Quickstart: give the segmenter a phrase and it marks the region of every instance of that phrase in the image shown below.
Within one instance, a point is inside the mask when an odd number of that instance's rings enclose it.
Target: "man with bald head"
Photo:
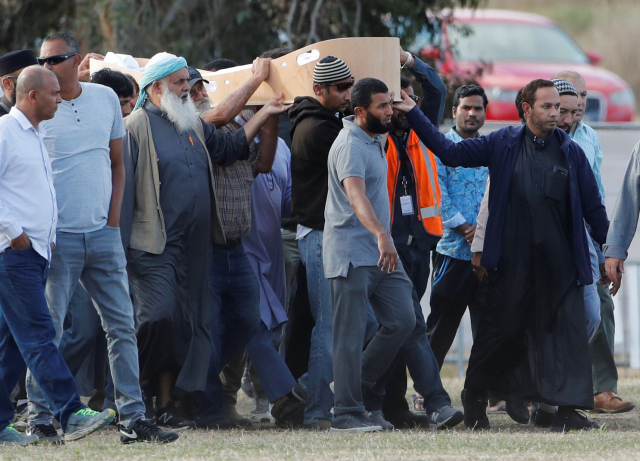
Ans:
[[[174,386],[187,393],[205,390],[212,347],[211,330],[219,326],[212,323],[209,286],[212,243],[230,249],[236,242],[234,237],[227,237],[221,215],[225,210],[216,194],[216,175],[213,165],[228,166],[249,156],[248,146],[268,119],[288,108],[275,99],[269,102],[243,127],[232,134],[223,134],[198,116],[194,103],[190,96],[189,75],[185,59],[166,53],[159,53],[148,62],[140,83],[141,91],[134,112],[126,119],[125,166],[127,177],[123,213],[123,242],[126,249],[130,286],[136,311],[141,383],[148,393],[156,396],[156,413],[151,398],[147,399],[147,417],[155,413],[158,423],[177,428],[193,427],[192,414],[182,415],[172,400]]]
[[[600,302],[600,324],[590,344],[592,361],[594,404],[594,411],[600,413],[620,413],[632,410],[636,406],[631,402],[622,400],[617,394],[618,373],[614,357],[615,330],[614,305],[608,287],[610,282],[604,269],[604,257],[598,246],[594,245],[598,253],[601,278],[600,283],[596,284]],[[603,153],[597,132],[582,121],[585,111],[588,93],[585,82],[581,75],[574,71],[567,70],[556,74],[553,78],[562,78],[573,84],[578,94],[578,109],[575,115],[570,134],[573,139],[583,150],[592,169],[597,182],[603,205],[605,198],[604,188],[601,178],[601,168]]]
[[[125,134],[119,100],[113,89],[100,85],[78,81],[78,70],[81,60],[77,42],[70,34],[52,34],[43,41],[38,62],[56,75],[60,86],[59,93],[62,100],[54,117],[42,123],[46,133],[44,140],[52,165],[51,177],[57,193],[58,213],[56,232],[57,249],[52,256],[45,294],[56,332],[54,343],[60,345],[65,317],[70,309],[69,301],[79,283],[93,299],[93,305],[88,303],[76,304],[72,311],[71,331],[88,322],[92,308],[97,310],[107,338],[109,362],[114,383],[114,398],[119,417],[122,442],[170,442],[179,438],[177,433],[164,431],[144,420],[144,405],[140,389],[133,307],[129,296],[125,257],[119,230],[120,211],[124,184],[124,168],[122,160],[122,138]],[[57,434],[52,424],[52,414],[32,375],[28,377],[29,415],[27,432],[57,442]],[[84,351],[75,351],[75,357],[64,356],[71,370],[71,362],[77,364]]]
[[[114,411],[92,412],[81,403],[75,381],[55,343],[56,332],[45,300],[44,287],[48,272],[48,262],[55,247],[58,212],[50,161],[43,140],[45,134],[40,122],[53,118],[61,101],[59,85],[55,75],[46,69],[28,66],[17,80],[16,103],[7,116],[0,119],[0,339],[0,446],[25,445],[39,442],[38,434],[23,435],[16,431],[11,424],[15,411],[9,394],[28,365],[42,390],[47,402],[55,412],[55,416],[66,433],[67,440],[75,440],[108,424],[115,416]]]

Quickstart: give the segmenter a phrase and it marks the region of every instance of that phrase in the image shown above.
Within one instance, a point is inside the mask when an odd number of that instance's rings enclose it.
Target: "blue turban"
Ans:
[[[151,58],[145,67],[143,75],[140,84],[141,90],[134,110],[138,109],[144,102],[147,97],[147,94],[145,89],[148,85],[169,75],[183,68],[187,67],[186,59],[164,52],[156,54],[153,58]]]

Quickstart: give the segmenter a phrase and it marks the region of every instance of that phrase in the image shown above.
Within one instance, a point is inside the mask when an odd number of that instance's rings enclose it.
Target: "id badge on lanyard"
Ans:
[[[403,216],[409,215],[413,215],[414,213],[413,203],[412,196],[408,194],[407,189],[407,185],[408,183],[404,175],[402,179],[402,184],[404,188],[405,195],[400,197],[401,210]]]

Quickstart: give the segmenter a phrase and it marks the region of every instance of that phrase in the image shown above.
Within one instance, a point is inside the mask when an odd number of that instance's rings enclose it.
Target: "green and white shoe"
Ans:
[[[114,410],[108,409],[99,413],[86,407],[71,415],[68,420],[65,429],[65,441],[73,441],[84,437],[108,425],[114,418],[116,414]]]
[[[14,428],[13,424],[9,424],[8,426],[3,429],[0,433],[0,446],[26,446],[32,444],[36,444],[40,441],[37,435],[25,435],[21,433]]]

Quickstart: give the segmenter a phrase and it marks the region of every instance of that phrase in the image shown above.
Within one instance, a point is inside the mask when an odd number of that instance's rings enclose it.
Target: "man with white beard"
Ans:
[[[190,88],[190,96],[195,105],[196,111],[199,116],[211,109],[211,102],[205,87],[203,83],[209,83],[209,81],[203,78],[200,72],[196,68],[189,66],[188,69],[189,75],[189,79],[188,83]]]
[[[154,56],[146,66],[141,82],[141,91],[134,112],[126,120],[127,133],[124,144],[124,155],[126,178],[122,215],[122,234],[127,256],[130,287],[135,307],[140,366],[140,379],[147,407],[147,417],[152,417],[154,412],[152,397],[155,393],[158,424],[178,428],[194,427],[194,423],[181,416],[172,400],[174,386],[185,392],[204,391],[211,351],[210,318],[208,279],[211,261],[210,250],[212,241],[225,245],[226,240],[219,215],[212,164],[230,165],[237,160],[246,158],[249,152],[248,144],[271,115],[279,115],[287,107],[272,99],[243,129],[232,135],[221,134],[211,125],[199,118],[189,92],[189,74],[185,59],[164,52]]]

